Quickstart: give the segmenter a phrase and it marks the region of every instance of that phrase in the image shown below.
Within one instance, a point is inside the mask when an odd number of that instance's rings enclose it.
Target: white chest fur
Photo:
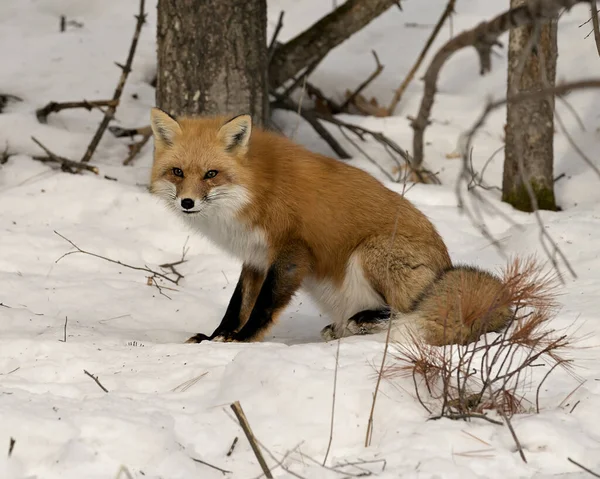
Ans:
[[[268,269],[269,265],[269,252],[267,239],[264,231],[257,228],[251,228],[238,220],[237,218],[229,216],[216,216],[206,217],[196,221],[190,221],[191,225],[204,236],[210,240],[217,246],[237,258],[262,270]]]

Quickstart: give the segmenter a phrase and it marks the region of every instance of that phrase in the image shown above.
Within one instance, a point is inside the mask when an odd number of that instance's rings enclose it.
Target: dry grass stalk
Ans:
[[[559,309],[556,299],[558,282],[555,274],[548,272],[534,258],[522,259],[517,258],[508,264],[502,275],[504,287],[496,299],[494,308],[510,307],[512,318],[507,328],[494,337],[486,332],[486,319],[493,316],[493,311],[477,311],[481,327],[479,340],[462,345],[452,344],[436,346],[427,343],[414,332],[408,331],[404,341],[395,343],[394,363],[386,368],[386,377],[402,377],[413,378],[417,398],[428,412],[436,417],[461,418],[480,417],[490,410],[510,419],[514,414],[530,409],[534,410],[532,403],[525,398],[524,389],[531,385],[531,369],[542,362],[571,370],[571,361],[564,356],[573,347],[574,339],[564,334],[560,334],[548,325]],[[475,319],[470,316],[463,321],[468,324]],[[463,305],[461,311],[474,312]],[[477,303],[477,297],[468,299]],[[444,315],[444,309],[440,308],[440,315]],[[457,302],[464,303],[464,297]]]

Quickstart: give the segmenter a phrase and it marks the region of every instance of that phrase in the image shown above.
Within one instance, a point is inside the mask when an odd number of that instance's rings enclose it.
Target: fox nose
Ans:
[[[181,200],[181,207],[185,209],[190,209],[194,207],[194,200],[190,198],[185,198]]]

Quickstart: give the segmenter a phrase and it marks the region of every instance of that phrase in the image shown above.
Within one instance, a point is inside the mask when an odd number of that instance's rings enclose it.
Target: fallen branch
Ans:
[[[4,150],[3,151],[0,155],[0,165],[6,164],[12,155],[9,151],[8,141],[7,143]]]
[[[348,0],[307,29],[286,43],[275,48],[269,67],[268,75],[271,88],[277,88],[316,60],[325,57],[327,53],[352,35],[360,30],[392,6],[397,4],[397,0]]]
[[[443,13],[438,21],[415,63],[400,86],[395,92],[387,111],[389,116],[393,114],[406,89],[414,77],[417,71],[446,20],[454,11],[456,0],[449,0]]]
[[[80,253],[104,260],[133,270],[146,272],[152,274],[148,278],[147,284],[156,286],[162,296],[172,299],[162,291],[163,288],[175,290],[172,288],[167,288],[158,284],[158,279],[163,279],[177,286],[182,277],[184,276],[175,270],[174,266],[184,262],[187,250],[184,245],[184,249],[181,260],[174,263],[167,263],[159,266],[164,269],[170,268],[175,277],[175,278],[169,277],[169,273],[162,273],[151,269],[146,266],[142,267],[130,265],[117,260],[115,260],[84,250],[78,246],[72,241],[67,238],[56,231],[54,233],[72,245],[76,250],[65,253],[54,262],[57,263],[65,257],[73,254]]]
[[[579,463],[576,461],[570,458],[567,458],[567,460],[578,467],[584,471],[588,473],[594,477],[600,478],[600,474],[595,472]]]
[[[85,370],[84,369],[84,373],[95,381],[96,384],[106,393],[110,392],[100,383],[100,382],[97,376],[92,375],[92,374]]]
[[[598,53],[600,56],[600,29],[598,17],[598,12],[597,8],[596,1],[591,1],[591,18],[593,27],[594,37]]]
[[[63,335],[63,339],[61,341],[59,338],[59,341],[67,343],[67,330],[68,318],[66,315],[65,319]]]
[[[13,437],[10,437],[9,441],[8,456],[10,458],[13,452],[16,441]]]
[[[145,0],[140,0],[139,14],[135,17],[137,21],[134,33],[125,66],[118,64],[122,71],[118,83],[113,96],[113,100],[117,103],[108,107],[104,117],[100,124],[81,161],[83,163],[89,162],[99,143],[110,121],[112,120],[124,88],[128,75],[130,72],[141,29],[146,20],[145,7]]]
[[[33,156],[32,158],[37,161],[46,162],[56,162],[61,164],[61,170],[74,174],[78,173],[82,170],[86,170],[99,175],[99,169],[95,166],[70,160],[61,156],[56,155],[46,147],[38,140],[32,136],[31,139],[41,148],[45,151],[48,156],[47,157],[39,156]]]
[[[558,12],[562,8],[569,9],[578,3],[589,2],[589,0],[536,0],[506,11],[489,21],[480,23],[477,27],[463,32],[450,40],[438,51],[432,60],[424,76],[424,91],[417,117],[412,122],[413,134],[413,167],[416,171],[421,168],[424,158],[424,133],[426,128],[430,123],[429,119],[437,88],[437,83],[440,71],[448,59],[456,52],[466,47],[473,47],[477,52],[480,62],[480,74],[483,75],[491,70],[491,55],[493,46],[499,46],[498,37],[510,29],[543,21],[544,22],[550,21]]]
[[[117,107],[120,100],[104,100],[90,101],[84,100],[77,102],[50,102],[44,107],[36,110],[36,116],[39,122],[45,124],[47,123],[47,118],[50,113],[56,113],[65,109],[84,108],[90,111],[95,108],[101,109],[101,107]]]
[[[376,64],[376,68],[369,76],[369,77],[358,86],[353,93],[351,93],[340,107],[340,110],[345,111],[350,104],[353,103],[360,93],[373,81],[380,75],[385,66],[380,63],[377,53],[373,50],[372,51]]]
[[[218,471],[225,475],[225,474],[229,474],[233,471],[226,470],[219,467],[211,464],[198,458],[190,457],[194,462],[201,464]]]
[[[6,105],[9,101],[15,101],[19,102],[20,101],[24,101],[19,97],[15,95],[9,94],[0,94],[0,112],[1,114],[3,110]]]
[[[259,448],[256,440],[241,406],[238,400],[230,405],[230,406],[237,418],[247,438],[265,476],[269,479],[274,479],[269,469]]]
[[[349,154],[329,132],[319,121],[317,113],[313,110],[303,109],[291,99],[278,94],[274,92],[271,92],[279,99],[272,104],[273,108],[283,109],[295,112],[304,118],[341,159],[348,159],[352,157]]]
[[[236,445],[238,441],[238,437],[236,436],[232,442],[232,443],[226,455],[227,457],[231,456],[234,451]]]
[[[142,137],[141,141],[136,142],[129,146],[130,150],[127,158],[123,161],[123,165],[128,165],[132,163],[135,158],[139,153],[152,136],[152,131],[149,132],[145,132]]]
[[[336,352],[333,384],[332,399],[331,413],[330,426],[330,430],[328,444],[324,458],[322,464],[325,467],[327,460],[329,454],[333,439],[334,424],[335,412],[336,396],[337,386],[337,380],[339,365],[339,357],[341,342],[341,338],[338,338],[338,342]]]
[[[280,13],[277,24],[268,47],[267,54],[267,66],[271,63],[277,42],[278,36],[283,26],[284,11],[282,10]]]

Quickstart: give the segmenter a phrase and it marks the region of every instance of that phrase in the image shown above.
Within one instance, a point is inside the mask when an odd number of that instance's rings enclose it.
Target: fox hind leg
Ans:
[[[387,307],[381,307],[383,308],[363,310],[350,317],[342,328],[336,327],[334,323],[330,324],[321,330],[321,337],[327,341],[353,335],[361,335],[374,334],[382,331],[386,329],[391,316],[391,310]]]

